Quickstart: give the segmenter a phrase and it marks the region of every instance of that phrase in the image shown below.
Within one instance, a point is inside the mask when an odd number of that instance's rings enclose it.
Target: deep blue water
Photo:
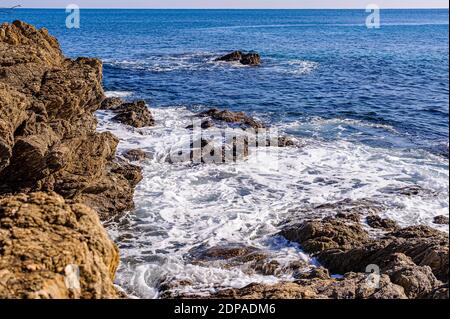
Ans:
[[[380,29],[368,29],[364,26],[367,12],[360,10],[82,10],[80,29],[67,29],[65,25],[66,13],[62,10],[23,10],[0,14],[0,20],[7,21],[18,19],[49,29],[59,40],[66,55],[99,57],[104,60],[104,82],[106,91],[125,91],[146,99],[154,107],[179,105],[199,109],[213,106],[247,111],[274,123],[299,121],[303,127],[292,126],[291,133],[299,135],[314,135],[324,139],[345,138],[380,147],[423,148],[448,156],[449,76],[449,47],[448,10],[382,10]],[[235,49],[259,51],[263,58],[263,66],[256,68],[213,64],[213,57]],[[323,123],[317,126],[310,123]]]

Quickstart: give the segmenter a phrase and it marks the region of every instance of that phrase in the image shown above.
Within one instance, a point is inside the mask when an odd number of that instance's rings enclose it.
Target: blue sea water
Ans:
[[[209,294],[221,288],[242,287],[253,282],[272,283],[293,279],[293,274],[288,271],[290,263],[301,261],[313,268],[317,263],[296,245],[277,235],[284,221],[336,214],[334,210],[317,210],[317,206],[344,201],[370,213],[375,209],[381,216],[393,219],[403,226],[423,224],[448,232],[448,226],[433,224],[434,216],[448,215],[449,203],[448,123],[449,119],[449,47],[448,10],[381,10],[381,29],[367,29],[365,25],[367,14],[364,10],[81,10],[81,29],[67,29],[65,10],[23,10],[0,14],[0,21],[22,20],[46,28],[59,39],[64,53],[71,57],[85,56],[101,58],[104,63],[104,85],[108,95],[131,99],[144,98],[150,106],[156,121],[155,127],[134,130],[110,121],[112,115],[106,111],[98,112],[99,131],[111,131],[120,138],[118,154],[127,149],[140,148],[152,154],[152,159],[142,163],[144,178],[137,188],[135,196],[136,209],[117,223],[108,223],[108,230],[120,249],[122,261],[115,282],[133,297],[159,298],[163,286],[171,286],[174,292]],[[282,148],[276,156],[259,151],[262,161],[249,160],[227,165],[173,165],[164,161],[167,155],[191,137],[187,127],[194,112],[215,107],[247,112],[302,141],[302,148]],[[282,268],[279,275],[256,274],[249,264],[230,267],[219,260],[201,264],[192,261],[190,253],[206,247],[245,245],[261,249]],[[260,52],[263,62],[259,68],[214,62],[214,58],[235,49]]]
[[[70,56],[95,56],[105,61],[105,88],[109,91],[131,91],[137,96],[147,99],[152,106],[161,107],[174,105],[220,107],[257,113],[268,121],[307,121],[312,118],[357,120],[377,125],[372,129],[347,125],[343,131],[330,128],[320,134],[325,138],[347,135],[364,143],[386,147],[423,147],[448,156],[449,76],[448,10],[381,10],[381,29],[369,29],[364,25],[368,14],[363,10],[81,10],[81,29],[67,29],[65,25],[66,14],[64,10],[17,10],[10,14],[1,14],[0,19],[8,21],[20,19],[50,30],[60,41],[64,52]],[[214,67],[209,61],[218,55],[235,49],[254,50],[261,54],[264,62],[261,68],[242,68]],[[379,125],[385,125],[395,129],[382,131]],[[292,133],[309,134],[305,130]]]

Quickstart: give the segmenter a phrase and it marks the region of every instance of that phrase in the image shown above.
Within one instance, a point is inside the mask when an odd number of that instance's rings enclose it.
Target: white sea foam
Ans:
[[[189,53],[170,55],[154,55],[136,60],[105,60],[104,63],[114,67],[130,70],[135,70],[161,73],[177,71],[199,71],[210,70],[219,68],[229,70],[247,68],[252,68],[248,65],[244,65],[238,61],[233,62],[219,61],[215,60],[221,54],[208,52],[194,52]],[[287,74],[296,75],[306,75],[311,73],[319,67],[319,62],[297,59],[280,62],[269,57],[263,57],[262,69],[266,68]]]
[[[309,74],[315,70],[319,67],[319,63],[318,62],[303,60],[293,60],[288,62],[288,66],[287,72],[297,75],[302,75]]]
[[[132,92],[124,91],[106,91],[105,94],[105,96],[109,98],[114,97],[118,97],[123,98],[132,96],[133,94]]]
[[[448,232],[448,226],[433,225],[433,218],[438,215],[448,215],[449,201],[448,160],[422,151],[409,151],[375,148],[343,140],[328,142],[318,140],[309,142],[302,148],[281,148],[278,154],[260,149],[252,153],[250,160],[234,164],[174,165],[166,163],[165,158],[173,145],[179,145],[180,141],[188,139],[190,132],[184,128],[190,123],[191,112],[183,108],[152,109],[157,122],[156,127],[132,130],[125,126],[109,122],[112,115],[105,111],[99,112],[100,130],[108,130],[120,137],[119,152],[131,148],[140,148],[154,154],[154,158],[143,164],[144,179],[137,188],[135,198],[137,209],[119,224],[112,225],[108,230],[121,247],[122,262],[117,277],[117,283],[129,293],[138,297],[157,298],[159,285],[167,279],[189,280],[193,284],[179,289],[186,292],[194,291],[208,293],[222,287],[242,287],[252,282],[272,283],[293,278],[288,272],[280,278],[249,273],[238,267],[224,269],[213,264],[205,266],[191,264],[185,257],[190,250],[201,245],[211,246],[233,244],[250,245],[267,251],[270,257],[285,264],[301,259],[314,264],[295,244],[289,243],[274,235],[279,231],[279,223],[285,221],[295,212],[314,205],[336,202],[345,199],[370,199],[380,203],[387,208],[383,216],[395,219],[403,226],[425,224]],[[387,188],[399,188],[417,185],[428,191],[418,196],[408,196],[393,192],[385,192]],[[278,166],[266,165],[277,161]]]

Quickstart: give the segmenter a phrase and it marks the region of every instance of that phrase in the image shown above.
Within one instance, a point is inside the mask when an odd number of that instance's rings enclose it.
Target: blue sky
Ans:
[[[72,3],[78,5],[82,8],[365,8],[367,4],[373,3],[378,5],[382,8],[449,8],[448,0],[117,0],[115,1],[107,0],[25,0],[0,0],[0,7],[6,7],[20,4],[24,7],[36,8],[45,7],[55,7],[60,8]]]

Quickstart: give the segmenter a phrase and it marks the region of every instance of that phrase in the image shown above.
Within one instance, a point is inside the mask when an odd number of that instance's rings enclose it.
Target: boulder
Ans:
[[[235,51],[230,53],[216,59],[216,61],[233,62],[239,62],[244,65],[246,65],[257,66],[261,64],[261,58],[259,54],[254,52],[245,53],[241,51]]]
[[[249,65],[256,66],[261,64],[261,58],[259,54],[255,53],[249,53],[247,54],[243,54],[241,59],[240,62],[244,65]]]
[[[114,112],[118,114],[112,120],[123,124],[138,128],[153,126],[155,123],[154,119],[145,102],[146,101],[136,101],[131,103],[125,103],[118,107],[114,109]]]
[[[413,299],[422,299],[431,294],[436,288],[442,286],[441,282],[437,280],[429,266],[417,266],[410,257],[400,253],[395,253],[386,260],[382,266],[382,271],[389,276],[392,282],[403,287],[408,298]]]
[[[394,231],[398,229],[399,228],[398,224],[394,221],[390,219],[384,219],[377,215],[371,215],[366,218],[367,223],[370,227],[378,229],[381,229],[389,231]]]
[[[237,124],[244,128],[250,128],[257,129],[264,128],[264,125],[260,122],[247,115],[243,112],[234,112],[227,110],[211,109],[206,111],[199,114],[200,117],[208,117],[213,120],[228,123]]]
[[[54,193],[31,193],[0,198],[0,298],[16,298],[51,299],[74,298],[96,299],[101,298],[118,298],[119,294],[113,284],[115,274],[119,261],[119,255],[117,249],[103,228],[95,211],[81,204],[67,202],[60,196]]]
[[[441,216],[436,216],[433,221],[435,224],[440,225],[449,225],[449,218],[448,216],[440,215]]]
[[[359,223],[348,222],[348,220],[337,218],[327,218],[323,220],[314,220],[288,226],[283,229],[280,234],[290,241],[299,243],[306,252],[314,254],[320,252],[331,249],[337,249],[348,250],[357,247],[364,246],[369,240],[369,236]]]
[[[145,152],[145,151],[138,149],[130,149],[132,150],[128,150],[122,153],[122,156],[129,160],[130,161],[134,162],[143,161],[150,158],[150,155]]]

